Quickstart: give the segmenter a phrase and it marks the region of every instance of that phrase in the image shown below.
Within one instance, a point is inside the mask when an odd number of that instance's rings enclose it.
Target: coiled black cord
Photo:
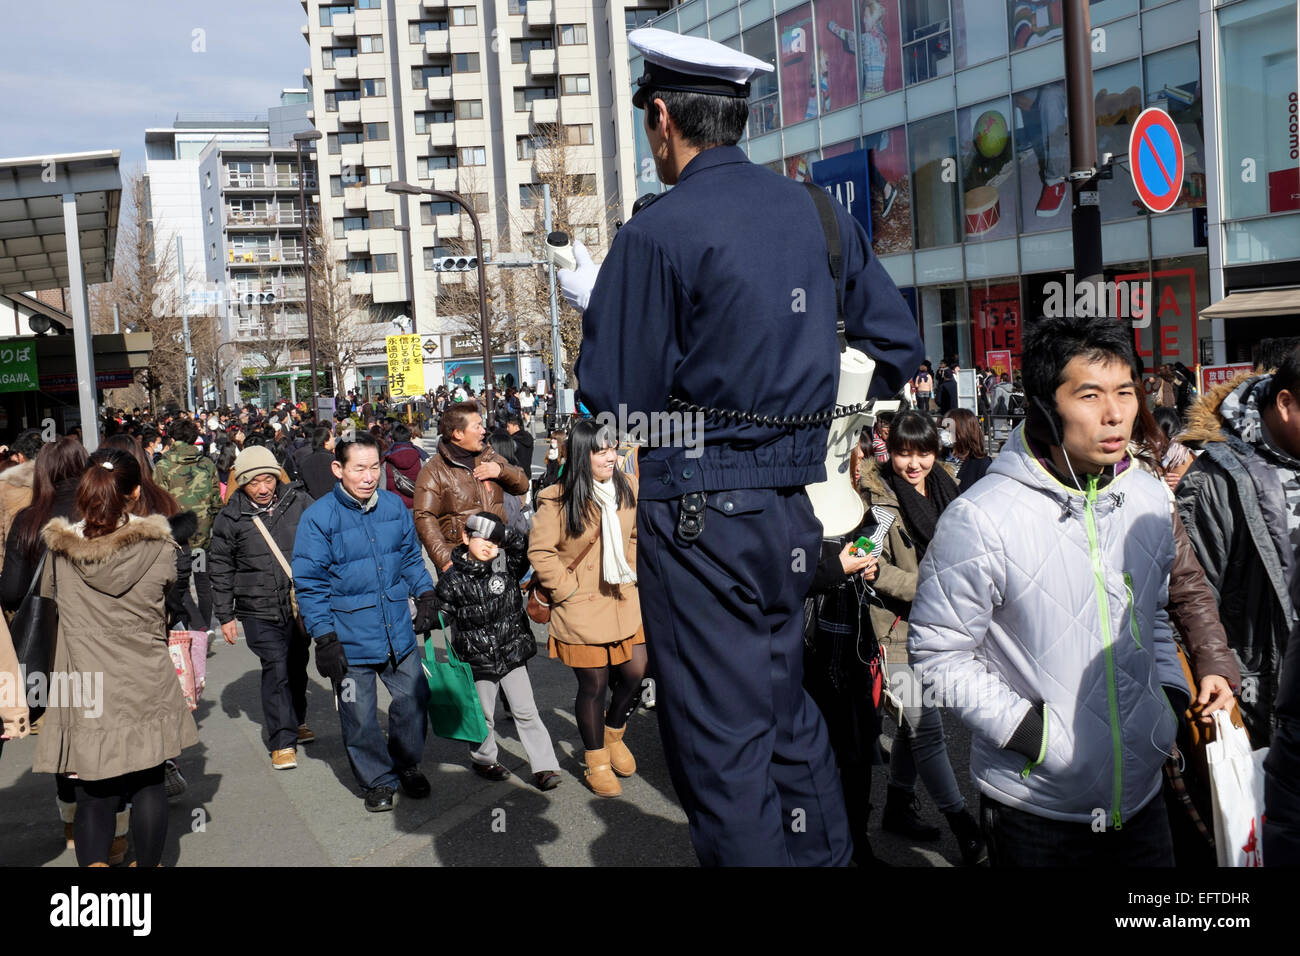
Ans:
[[[702,414],[707,418],[725,422],[752,424],[765,427],[797,429],[827,424],[836,419],[862,413],[872,405],[871,401],[847,406],[837,405],[831,410],[807,415],[769,416],[750,411],[744,411],[691,404],[675,397],[669,397],[669,411],[682,411],[692,414]]]

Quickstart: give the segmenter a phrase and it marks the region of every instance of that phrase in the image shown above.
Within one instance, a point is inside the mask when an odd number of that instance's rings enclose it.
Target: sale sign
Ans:
[[[1004,351],[1008,354],[1008,372],[1018,366],[1021,351],[1022,323],[1019,284],[1013,283],[970,288],[970,299],[974,364],[982,366],[991,365],[989,352]]]

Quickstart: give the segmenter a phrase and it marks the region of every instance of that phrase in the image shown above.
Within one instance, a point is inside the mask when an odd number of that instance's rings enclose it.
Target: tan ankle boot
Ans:
[[[616,729],[606,726],[604,730],[604,740],[605,748],[609,751],[611,768],[618,776],[628,777],[636,773],[636,762],[628,747],[622,742],[626,727]]]
[[[616,797],[621,795],[622,789],[620,782],[611,769],[610,760],[610,751],[606,748],[594,751],[586,751],[586,766],[585,777],[588,787],[597,795],[607,797]]]

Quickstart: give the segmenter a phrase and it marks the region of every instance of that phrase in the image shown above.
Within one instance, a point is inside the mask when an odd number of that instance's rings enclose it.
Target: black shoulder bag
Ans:
[[[11,635],[20,670],[29,686],[33,674],[41,674],[47,688],[53,646],[56,638],[58,617],[56,600],[41,594],[41,584],[49,554],[48,548],[39,561],[31,583],[10,624]],[[30,721],[35,722],[47,709],[43,706],[30,706]]]

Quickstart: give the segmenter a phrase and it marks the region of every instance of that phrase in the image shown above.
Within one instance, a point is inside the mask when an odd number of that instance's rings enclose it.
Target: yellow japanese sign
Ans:
[[[420,335],[405,335],[386,336],[386,344],[389,394],[393,397],[419,396],[425,393]]]

